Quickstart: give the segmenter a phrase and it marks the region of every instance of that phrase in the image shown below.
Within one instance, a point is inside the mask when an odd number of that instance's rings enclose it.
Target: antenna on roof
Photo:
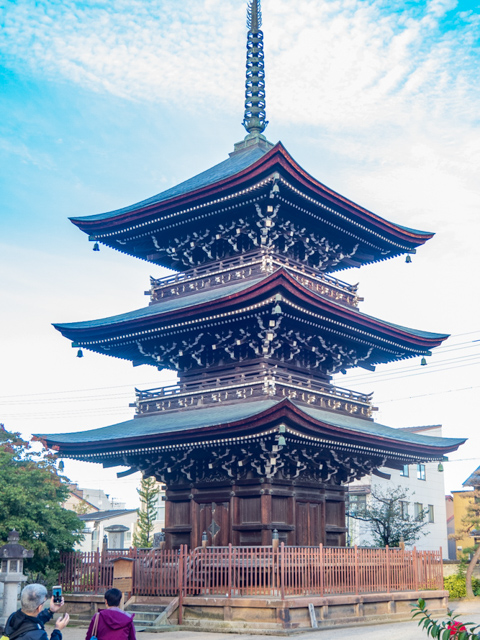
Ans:
[[[260,0],[249,0],[247,8],[247,26],[248,30],[247,43],[246,75],[245,92],[245,108],[243,125],[248,133],[247,138],[258,138],[265,139],[262,134],[268,123],[266,119],[264,55],[263,50],[263,33],[260,28],[262,23],[261,4]]]

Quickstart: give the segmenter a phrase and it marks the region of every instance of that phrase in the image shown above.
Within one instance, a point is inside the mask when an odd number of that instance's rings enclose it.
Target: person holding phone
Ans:
[[[48,635],[44,628],[45,623],[49,621],[52,617],[64,604],[64,600],[61,594],[56,593],[56,598],[52,597],[48,608],[44,609],[44,605],[47,600],[47,590],[43,585],[37,584],[29,584],[21,591],[21,609],[11,614],[6,623],[4,633],[10,640],[48,640]],[[62,640],[62,631],[67,625],[69,621],[69,616],[66,612],[62,617],[57,620],[55,624],[55,629],[51,632],[50,640]]]

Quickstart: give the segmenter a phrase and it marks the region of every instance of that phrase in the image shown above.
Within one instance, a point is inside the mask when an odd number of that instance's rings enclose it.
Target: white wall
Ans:
[[[134,525],[137,519],[137,515],[136,511],[127,513],[97,521],[93,520],[85,520],[85,525],[88,531],[85,535],[84,541],[79,543],[75,546],[75,550],[87,552],[94,551],[98,549],[102,550],[104,532],[104,528],[113,525],[123,525],[129,527],[129,532],[125,532],[124,541],[124,547],[129,548],[132,544]]]
[[[414,502],[421,503],[425,509],[429,505],[434,505],[434,523],[427,523],[425,530],[427,535],[422,535],[414,545],[407,545],[408,549],[414,546],[421,550],[436,549],[442,547],[443,557],[448,559],[448,543],[445,498],[444,473],[438,470],[438,462],[425,464],[425,480],[418,480],[417,475],[417,465],[409,465],[409,476],[404,478],[398,470],[383,468],[379,470],[392,476],[389,481],[372,475],[351,483],[351,487],[378,487],[383,491],[389,486],[394,487],[399,486],[409,489],[409,515],[414,515]],[[352,544],[371,544],[371,540],[366,532],[367,524],[349,517],[349,537]],[[422,435],[441,436],[441,426],[421,433]]]

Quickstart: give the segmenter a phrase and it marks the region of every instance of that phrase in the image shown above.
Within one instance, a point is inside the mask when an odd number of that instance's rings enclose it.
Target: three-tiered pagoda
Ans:
[[[333,272],[410,254],[434,235],[389,222],[323,185],[297,164],[281,143],[271,144],[262,133],[266,127],[263,40],[259,0],[250,0],[248,18],[247,71],[244,125],[248,133],[226,160],[191,179],[139,203],[111,212],[71,220],[95,242],[176,271],[176,275],[151,280],[149,307],[98,320],[54,325],[75,347],[178,372],[178,385],[137,392],[136,417],[126,422],[85,432],[41,436],[48,446],[56,446],[63,457],[129,468],[123,475],[139,470],[166,485],[166,539],[168,547],[198,546],[205,530],[211,545],[270,545],[274,528],[289,545],[345,545],[345,484],[381,467],[400,468],[406,464],[439,460],[465,440],[427,437],[374,423],[372,397],[332,385],[332,374],[358,366],[367,368],[416,356],[426,356],[448,336],[395,325],[360,312],[357,288],[334,277]]]

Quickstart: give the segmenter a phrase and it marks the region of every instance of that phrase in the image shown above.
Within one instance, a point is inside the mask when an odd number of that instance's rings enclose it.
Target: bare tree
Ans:
[[[371,489],[371,500],[363,507],[356,509],[349,509],[348,514],[351,517],[367,523],[367,528],[372,536],[375,545],[382,546],[398,547],[402,540],[407,544],[414,544],[422,535],[426,535],[425,528],[427,524],[426,517],[429,509],[423,509],[413,517],[407,513],[406,505],[410,496],[409,490],[400,486],[392,486],[383,490],[377,487]]]

